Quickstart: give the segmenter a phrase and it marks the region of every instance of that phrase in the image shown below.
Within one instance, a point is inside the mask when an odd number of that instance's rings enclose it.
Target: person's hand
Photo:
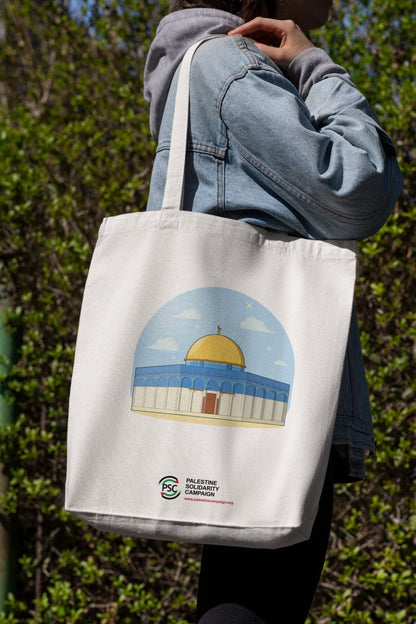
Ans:
[[[228,35],[234,35],[239,34],[245,37],[252,39],[257,47],[267,55],[282,69],[286,69],[294,58],[307,49],[314,47],[310,41],[298,26],[291,20],[280,20],[258,17],[229,32]]]

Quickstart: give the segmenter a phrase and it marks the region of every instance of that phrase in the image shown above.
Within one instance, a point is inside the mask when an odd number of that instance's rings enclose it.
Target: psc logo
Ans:
[[[169,500],[173,500],[179,496],[181,492],[178,488],[179,486],[179,481],[177,477],[173,476],[166,476],[160,479],[159,484],[161,487],[161,494],[162,498]]]

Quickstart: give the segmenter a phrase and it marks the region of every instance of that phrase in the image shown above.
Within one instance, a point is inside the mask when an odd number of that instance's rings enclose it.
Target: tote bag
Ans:
[[[266,548],[286,546],[308,539],[315,518],[329,456],[351,312],[355,274],[355,243],[342,241],[324,242],[296,238],[221,217],[181,210],[186,143],[190,62],[194,49],[190,49],[181,65],[163,210],[104,218],[94,252],[83,299],[72,380],[69,411],[66,510],[99,529],[129,535],[160,539]]]

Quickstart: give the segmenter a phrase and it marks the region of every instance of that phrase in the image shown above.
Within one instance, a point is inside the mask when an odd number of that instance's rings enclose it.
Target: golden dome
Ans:
[[[233,365],[245,368],[245,362],[243,353],[239,346],[234,341],[227,337],[220,335],[221,328],[218,326],[218,333],[204,336],[199,339],[192,344],[186,356],[185,361],[191,360],[196,361],[206,361]]]

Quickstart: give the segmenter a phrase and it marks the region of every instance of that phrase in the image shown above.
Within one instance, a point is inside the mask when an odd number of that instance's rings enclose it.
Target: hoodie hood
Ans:
[[[210,36],[224,34],[244,23],[241,18],[230,13],[215,9],[195,9],[181,10],[170,14],[161,20],[152,43],[146,60],[144,76],[144,97],[150,105],[150,128],[152,136],[157,137],[159,130],[165,104],[172,78],[186,51],[193,43]]]

